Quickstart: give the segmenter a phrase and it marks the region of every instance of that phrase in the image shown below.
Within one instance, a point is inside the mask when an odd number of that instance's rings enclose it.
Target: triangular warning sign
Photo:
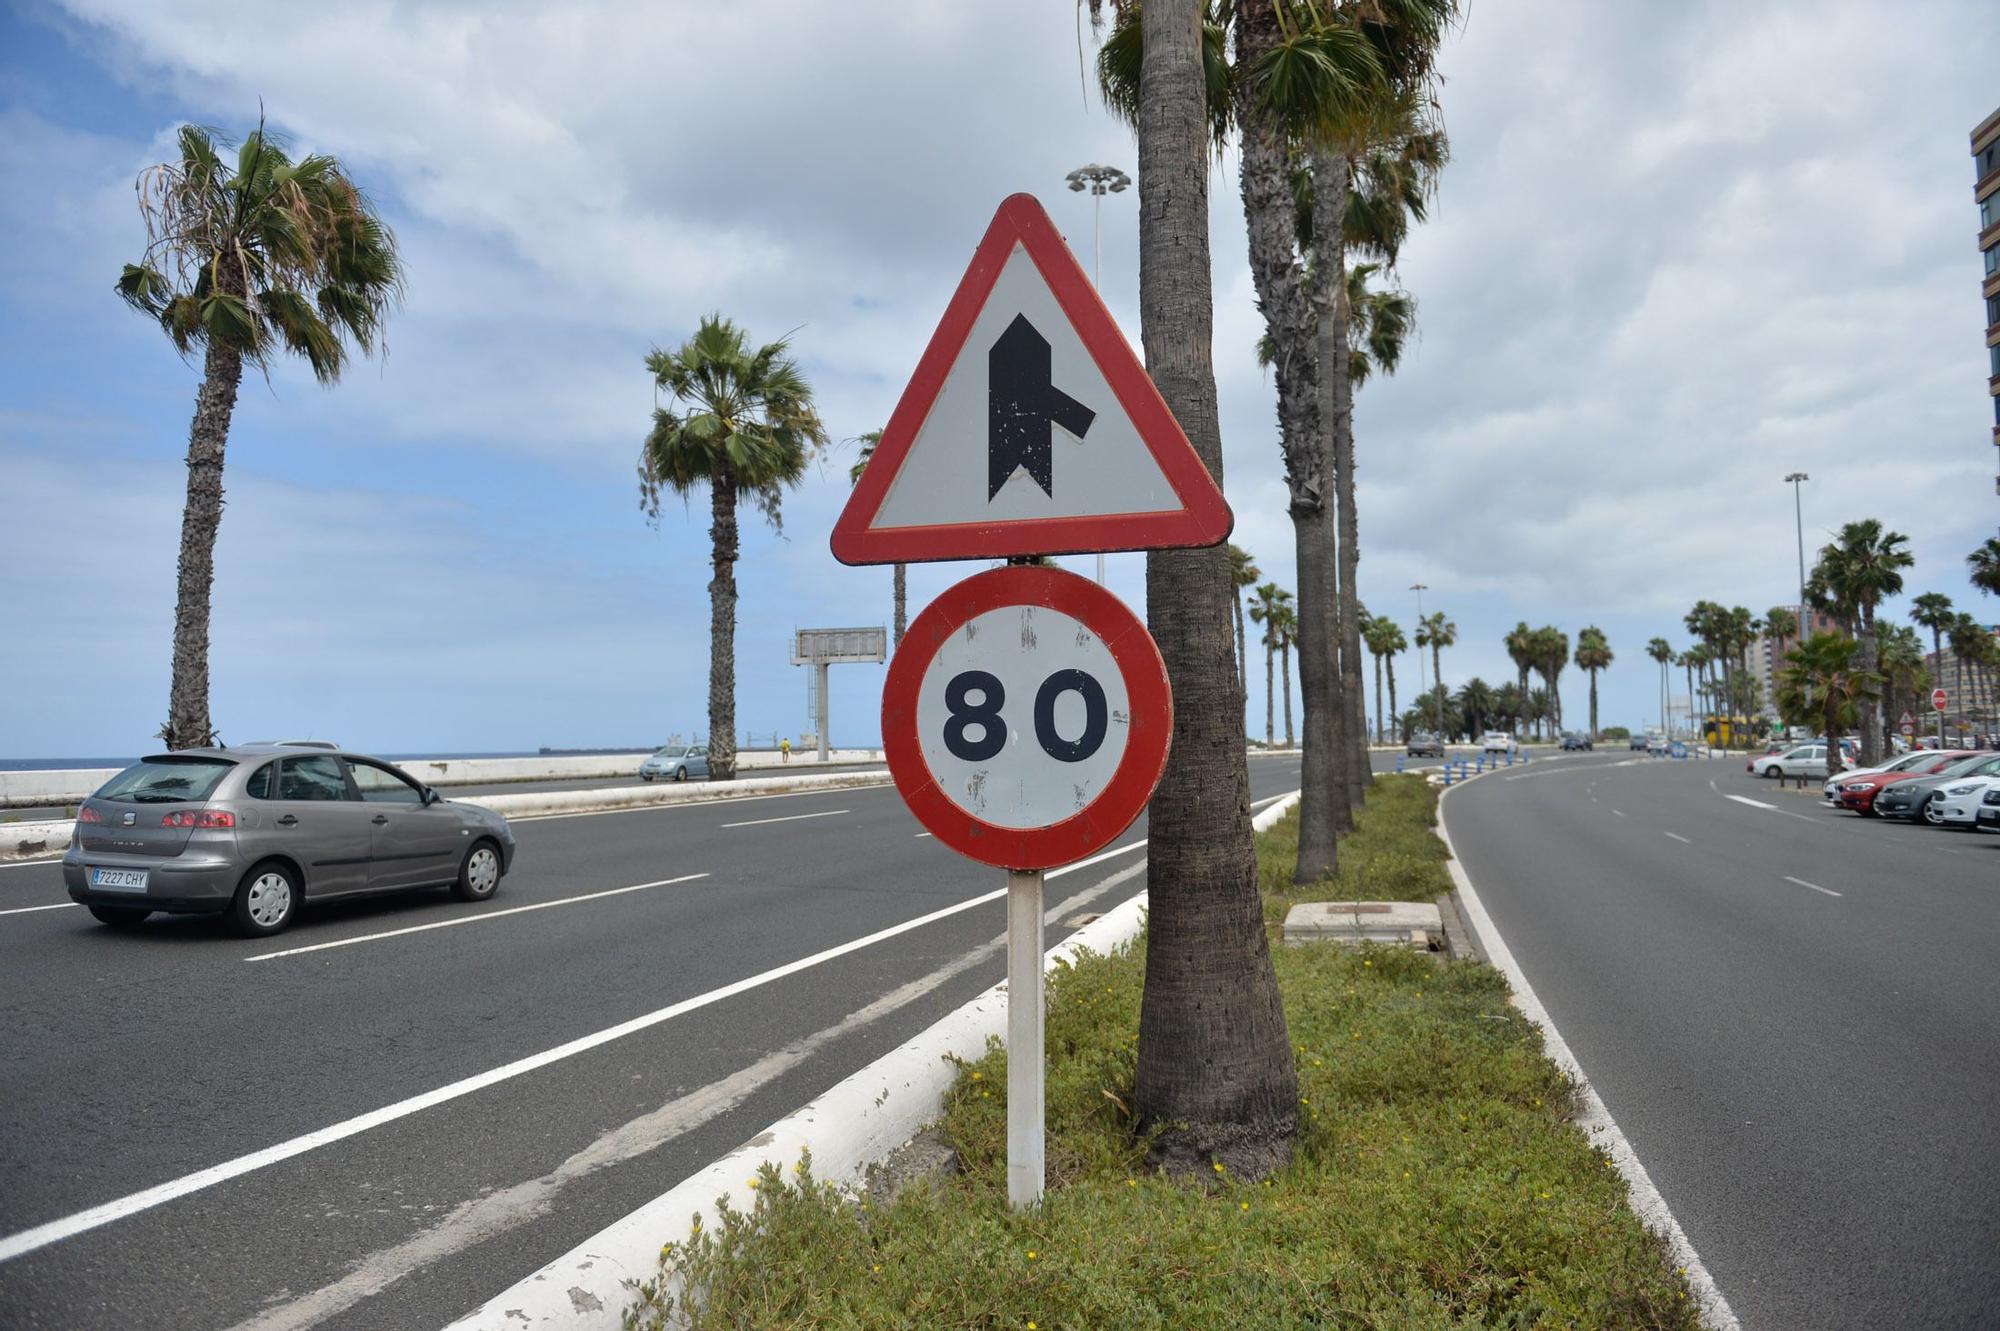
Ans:
[[[1019,193],[1002,202],[831,535],[832,553],[848,565],[1215,545],[1228,537],[1234,521],[1226,502],[1076,260],[1035,198]]]

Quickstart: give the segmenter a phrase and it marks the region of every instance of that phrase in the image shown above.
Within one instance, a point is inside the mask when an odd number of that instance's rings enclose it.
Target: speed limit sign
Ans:
[[[1051,567],[1007,565],[955,584],[920,614],[894,656],[884,689],[883,742],[893,780],[920,822],[947,846],[985,864],[1025,872],[1068,864],[1103,848],[1140,814],[1164,770],[1172,726],[1171,695],[1162,659],[1146,628],[1120,600],[1090,580]]]

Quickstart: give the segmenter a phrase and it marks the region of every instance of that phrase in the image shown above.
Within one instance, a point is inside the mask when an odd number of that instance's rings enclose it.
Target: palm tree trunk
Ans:
[[[1295,746],[1289,654],[1290,649],[1288,643],[1281,646],[1280,653],[1284,703],[1284,716],[1287,749]]]
[[[1267,656],[1266,689],[1266,746],[1275,747],[1275,708],[1276,704],[1275,645],[1266,641]]]
[[[1378,745],[1384,742],[1383,685],[1383,658],[1379,655],[1373,655],[1375,694],[1375,740]]]
[[[1883,730],[1881,710],[1876,701],[1863,703],[1860,709],[1861,735],[1859,762],[1862,767],[1875,765],[1883,760]],[[1879,670],[1879,642],[1874,631],[1874,606],[1863,603],[1860,613],[1861,623],[1859,665],[1862,670],[1873,673]]]
[[[215,548],[224,502],[222,481],[227,438],[242,374],[241,353],[211,342],[205,354],[203,383],[198,391],[186,461],[188,473],[180,547],[168,719],[161,736],[169,750],[210,745],[215,739],[209,704],[209,669],[210,617]]]
[[[734,636],[737,589],[733,569],[739,553],[737,514],[738,485],[734,471],[725,466],[711,478],[712,521],[711,530],[713,575],[709,587],[711,602],[711,660],[708,707],[709,717],[708,761],[710,780],[733,780],[736,774],[736,751],[734,699]]]
[[[1529,713],[1531,708],[1530,669],[1525,663],[1517,666],[1519,675],[1518,684],[1518,706],[1519,710],[1518,727],[1520,737],[1524,739],[1529,735]]]
[[[1590,683],[1589,704],[1590,726],[1590,736],[1593,742],[1598,734],[1598,706],[1597,671],[1593,669],[1588,672]]]
[[[893,647],[899,647],[907,629],[907,565],[899,562],[894,565],[893,577],[894,610]]]
[[[1241,595],[1233,595],[1232,599],[1238,684],[1247,706],[1247,643],[1245,619]]]
[[[1395,734],[1399,741],[1404,738],[1401,719],[1397,706],[1393,662],[1393,655],[1384,658],[1387,678],[1390,714],[1394,718]]]
[[[1229,599],[1234,593],[1227,553],[1220,547],[1147,555],[1148,618],[1173,685],[1175,754],[1149,803],[1148,941],[1134,1093],[1140,1129],[1153,1133],[1149,1159],[1173,1173],[1208,1172],[1213,1161],[1244,1178],[1264,1177],[1289,1162],[1298,1126],[1298,1081],[1270,956],[1251,832],[1246,758],[1230,678]],[[1207,189],[1210,165],[1199,0],[1148,0],[1143,28],[1138,140],[1142,336],[1148,372],[1219,487],[1222,482],[1222,453],[1212,358],[1213,316]]]

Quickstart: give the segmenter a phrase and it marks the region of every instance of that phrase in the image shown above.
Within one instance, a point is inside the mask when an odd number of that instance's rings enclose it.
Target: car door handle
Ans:
[[[295,826],[298,821],[296,815],[287,814],[276,820],[278,825],[288,827]]]
[[[383,814],[377,814],[370,821],[376,825],[386,825],[389,821],[388,817]]]

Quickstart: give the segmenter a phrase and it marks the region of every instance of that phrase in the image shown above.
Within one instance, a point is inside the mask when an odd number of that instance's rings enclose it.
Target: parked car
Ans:
[[[683,782],[689,778],[706,779],[709,775],[707,748],[703,745],[689,746],[669,746],[656,751],[642,763],[638,774],[646,783],[660,778]]]
[[[1823,795],[1837,804],[1836,794],[1841,785],[1860,778],[1881,774],[1898,774],[1898,778],[1935,774],[1951,763],[1971,755],[1971,751],[1964,750],[1912,752],[1882,764],[1867,768],[1845,768],[1839,773],[1828,778],[1823,786]]]
[[[1978,825],[1978,815],[1986,795],[1995,789],[2000,789],[2000,767],[1995,767],[1990,774],[1972,775],[1954,779],[1939,789],[1924,812],[1925,820],[1933,825],[1958,830],[1975,830]]]
[[[1483,752],[1506,754],[1516,751],[1517,746],[1513,735],[1507,731],[1489,730],[1482,736],[1481,747]]]
[[[1780,779],[1790,776],[1815,776],[1823,778],[1827,776],[1826,745],[1818,743],[1795,746],[1782,753],[1761,755],[1750,760],[1746,766],[1751,774],[1761,777]]]
[[[385,761],[334,750],[273,744],[193,749],[151,756],[120,772],[80,805],[74,839],[62,862],[67,893],[107,926],[133,928],[154,913],[226,913],[238,931],[251,936],[273,935],[291,924],[303,902],[447,885],[461,901],[491,898],[512,863],[516,841],[504,817],[478,806],[452,802]]]
[[[1594,746],[1591,737],[1580,732],[1563,732],[1560,741],[1560,748],[1565,751],[1592,751]]]
[[[1648,737],[1643,734],[1632,734],[1629,738],[1629,750],[1643,752],[1647,750]]]
[[[1428,732],[1414,732],[1406,739],[1406,755],[1411,756],[1434,756],[1442,758],[1445,752],[1444,744],[1438,735]]]
[[[1976,825],[1979,829],[2000,831],[2000,785],[1987,790],[1982,797],[1978,812]]]
[[[2000,754],[1974,754],[1951,764],[1936,774],[1912,778],[1884,788],[1875,796],[1874,811],[1881,816],[1914,820],[1920,819],[1933,825],[1943,825],[1942,811],[1934,807],[1940,793],[1947,789],[1964,784],[1971,778],[2000,775]]]

